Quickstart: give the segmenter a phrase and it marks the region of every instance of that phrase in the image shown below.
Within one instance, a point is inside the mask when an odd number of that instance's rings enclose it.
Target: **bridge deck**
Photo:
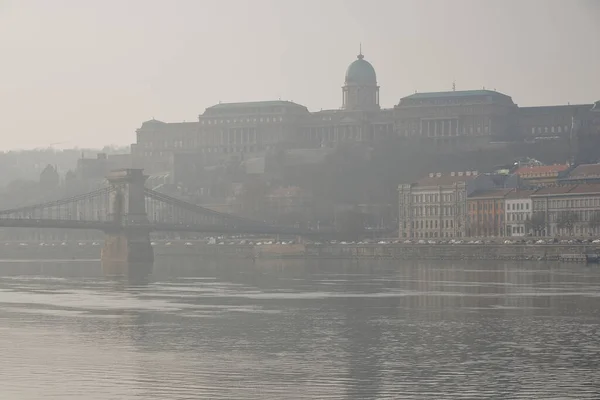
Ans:
[[[236,234],[264,234],[297,235],[302,236],[334,233],[325,231],[316,231],[287,227],[261,225],[257,226],[243,225],[239,226],[231,225],[231,226],[212,224],[189,224],[173,223],[121,224],[110,221],[93,221],[71,220],[43,219],[22,219],[0,218],[0,227],[25,228],[57,229],[71,229],[90,230],[111,231],[129,229],[135,229],[151,231],[174,232],[182,232]]]

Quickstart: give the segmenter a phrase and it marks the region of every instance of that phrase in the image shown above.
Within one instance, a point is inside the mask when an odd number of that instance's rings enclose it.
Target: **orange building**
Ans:
[[[554,164],[556,165],[534,166],[524,166],[517,169],[514,173],[519,176],[523,183],[530,186],[545,186],[557,184],[559,178],[569,170],[570,166],[567,164]]]
[[[474,237],[482,236],[486,237],[491,236],[505,236],[505,199],[507,195],[516,189],[494,189],[491,190],[475,192],[467,198],[468,224],[468,235]]]

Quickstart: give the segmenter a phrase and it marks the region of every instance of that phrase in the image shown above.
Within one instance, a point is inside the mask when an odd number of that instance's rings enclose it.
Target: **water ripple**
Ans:
[[[3,398],[24,400],[45,398],[66,399],[243,399],[595,399],[600,398],[600,271],[583,267],[522,269],[453,264],[451,270],[432,265],[332,264],[324,263],[318,271],[293,269],[261,270],[259,265],[197,269],[194,276],[162,275],[146,286],[119,287],[102,280],[73,276],[22,276],[0,277],[0,392]],[[358,266],[371,273],[357,273]]]

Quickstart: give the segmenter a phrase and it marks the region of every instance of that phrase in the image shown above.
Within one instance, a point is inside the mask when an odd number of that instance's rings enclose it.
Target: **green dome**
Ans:
[[[350,64],[346,72],[345,80],[346,84],[371,85],[377,85],[376,75],[375,71],[373,67],[368,61],[364,60],[362,53],[357,56],[357,60],[356,60]]]

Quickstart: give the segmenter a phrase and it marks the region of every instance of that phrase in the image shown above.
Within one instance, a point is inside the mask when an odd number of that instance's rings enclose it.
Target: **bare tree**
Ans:
[[[573,211],[563,211],[558,214],[557,221],[557,227],[560,229],[566,229],[569,233],[570,236],[573,236],[573,233],[575,225],[579,220],[579,217],[577,213]]]
[[[524,230],[525,235],[529,235],[529,233],[533,230],[533,226],[532,219],[530,216],[526,216],[526,217],[524,221]]]
[[[600,211],[595,211],[590,217],[589,222],[588,220],[588,225],[593,231],[595,233],[597,232],[597,228],[600,227]]]
[[[535,233],[533,234],[538,235],[544,231],[546,227],[546,214],[547,213],[538,211],[539,212],[534,212],[530,220],[529,221],[529,226],[528,230],[531,229]],[[527,225],[527,220],[526,222],[526,227]]]

